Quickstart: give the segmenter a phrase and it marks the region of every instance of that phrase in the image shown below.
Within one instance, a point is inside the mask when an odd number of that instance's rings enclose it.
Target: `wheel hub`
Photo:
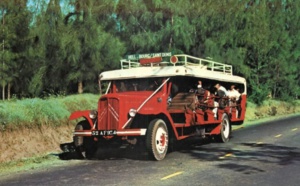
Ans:
[[[166,145],[167,137],[166,131],[161,128],[160,127],[157,131],[156,136],[156,149],[157,149],[159,153],[164,153],[165,149],[166,149]]]

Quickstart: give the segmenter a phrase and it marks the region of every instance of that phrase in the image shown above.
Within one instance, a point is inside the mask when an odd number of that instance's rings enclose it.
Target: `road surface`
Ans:
[[[177,150],[168,154],[166,158],[162,161],[156,161],[148,160],[148,156],[142,148],[127,148],[106,152],[106,156],[112,157],[110,159],[92,160],[70,160],[62,166],[57,166],[49,167],[24,173],[20,173],[0,179],[0,185],[99,185],[104,186],[135,185],[151,186],[154,185],[175,185],[179,186],[200,185],[241,185],[245,186],[250,185],[279,186],[284,185],[295,186],[300,184],[300,116],[288,118],[255,125],[237,128],[233,131],[232,138],[229,143],[224,144],[220,143],[201,143],[195,139],[191,139],[181,143]]]

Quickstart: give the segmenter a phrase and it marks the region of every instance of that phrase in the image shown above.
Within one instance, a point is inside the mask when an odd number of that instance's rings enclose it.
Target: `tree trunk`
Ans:
[[[7,90],[7,99],[10,100],[11,96],[11,90],[12,86],[11,83],[8,83]]]
[[[83,93],[83,85],[82,81],[79,81],[78,84],[78,93],[81,94]]]
[[[173,39],[173,32],[170,37],[169,47],[169,51],[173,50],[172,49]],[[171,24],[173,27],[173,23],[174,19],[173,21],[173,16],[172,14],[171,20]]]
[[[5,100],[5,82],[2,82],[2,100]]]

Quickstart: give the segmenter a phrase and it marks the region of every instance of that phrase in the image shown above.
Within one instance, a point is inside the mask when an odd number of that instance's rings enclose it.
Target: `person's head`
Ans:
[[[215,86],[216,89],[219,89],[220,88],[220,84],[218,82]]]
[[[198,83],[197,87],[199,88],[202,87],[202,81],[199,80]]]
[[[234,90],[235,89],[235,85],[231,85],[230,90]]]

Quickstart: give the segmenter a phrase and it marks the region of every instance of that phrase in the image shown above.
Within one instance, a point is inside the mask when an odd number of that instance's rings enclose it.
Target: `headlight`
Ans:
[[[97,116],[97,111],[95,110],[91,110],[89,114],[89,116],[91,119],[95,119]]]
[[[134,117],[135,116],[137,111],[135,110],[137,109],[130,109],[129,112],[130,117]]]

